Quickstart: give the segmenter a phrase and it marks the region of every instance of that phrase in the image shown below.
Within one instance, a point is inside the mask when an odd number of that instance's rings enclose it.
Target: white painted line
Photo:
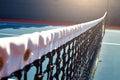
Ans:
[[[8,35],[15,36],[17,34],[12,34],[4,33],[0,33],[0,35]]]
[[[120,43],[110,43],[102,42],[102,44],[111,45],[120,46]]]
[[[106,32],[118,33],[120,33],[120,30],[106,30]]]

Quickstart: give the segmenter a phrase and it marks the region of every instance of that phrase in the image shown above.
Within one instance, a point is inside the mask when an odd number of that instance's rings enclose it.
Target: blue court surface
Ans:
[[[23,23],[9,22],[0,22],[0,38],[5,37],[18,36],[18,35],[27,34],[35,32],[39,32],[52,29],[60,28],[61,26],[46,25],[44,24],[29,24]]]
[[[92,80],[120,80],[120,30],[111,30],[107,29],[106,32],[106,33],[103,39],[101,50],[99,55],[99,59],[96,71],[94,77],[94,79]]]

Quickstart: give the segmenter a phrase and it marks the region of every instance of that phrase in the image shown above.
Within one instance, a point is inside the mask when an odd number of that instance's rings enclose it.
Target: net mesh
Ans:
[[[53,50],[45,55],[44,55],[39,59],[36,60],[30,64],[25,66],[24,68],[16,71],[12,73],[9,76],[2,78],[2,80],[9,79],[25,80],[29,80],[27,79],[31,76],[28,76],[30,72],[31,69],[34,69],[34,72],[30,74],[32,74],[34,80],[89,80],[91,68],[93,64],[94,59],[97,53],[96,52],[99,48],[99,46],[101,42],[104,32],[103,25],[104,27],[104,22],[105,21],[101,22],[95,26],[83,33],[73,39],[69,41],[63,45],[54,50]]]

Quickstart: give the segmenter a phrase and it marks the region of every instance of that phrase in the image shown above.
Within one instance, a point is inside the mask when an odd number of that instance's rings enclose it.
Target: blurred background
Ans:
[[[120,15],[120,4],[119,6],[120,0],[0,0],[0,19],[15,19],[32,20],[40,20],[45,21],[58,22],[75,23],[81,23],[96,19],[104,15],[104,14],[108,9],[108,25],[116,26],[120,26],[120,21],[119,23]]]

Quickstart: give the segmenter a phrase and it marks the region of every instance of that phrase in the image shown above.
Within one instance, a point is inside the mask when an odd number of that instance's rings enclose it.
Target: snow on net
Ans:
[[[12,37],[0,38],[0,78],[6,76],[11,75],[9,74],[19,69],[21,69],[26,65],[32,62],[37,59],[40,59],[42,55],[44,55],[49,52],[59,47],[72,39],[77,36],[85,32],[89,29],[93,27],[102,21],[105,17],[107,13],[104,13],[106,14],[102,17],[96,20],[84,23],[78,24],[72,26],[66,27],[50,30],[40,32],[36,32],[31,34],[27,34],[21,35],[17,37]]]

